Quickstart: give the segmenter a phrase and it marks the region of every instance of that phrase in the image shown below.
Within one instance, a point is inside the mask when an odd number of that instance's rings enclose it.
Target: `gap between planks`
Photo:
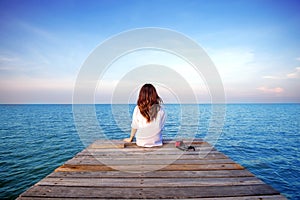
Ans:
[[[264,199],[286,199],[280,193],[264,183],[243,167],[233,161],[225,155],[219,152],[209,144],[201,140],[199,140],[191,144],[196,146],[196,152],[182,152],[174,147],[174,141],[167,141],[163,147],[153,148],[140,148],[133,144],[125,144],[120,141],[109,142],[97,141],[92,144],[38,183],[22,194],[19,199],[42,199],[44,200],[57,198],[70,199],[105,199],[109,198],[126,199],[148,198],[153,199],[162,198],[166,199],[181,198],[202,199],[210,200],[231,199],[235,200]]]

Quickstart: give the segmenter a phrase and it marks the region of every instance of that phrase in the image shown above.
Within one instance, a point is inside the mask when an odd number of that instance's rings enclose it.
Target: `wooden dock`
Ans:
[[[193,145],[197,151],[182,151],[176,148],[173,141],[167,141],[163,147],[147,148],[143,148],[137,147],[134,143],[126,144],[120,141],[104,141],[98,140],[85,149],[45,178],[30,188],[25,192],[19,196],[18,200],[53,199],[138,199],[142,198],[147,199],[200,199],[204,198],[208,200],[232,199],[236,200],[261,199],[287,199],[277,191],[256,177],[242,166],[236,163],[222,153],[218,151],[209,144],[201,140],[197,140],[192,142],[183,142]]]

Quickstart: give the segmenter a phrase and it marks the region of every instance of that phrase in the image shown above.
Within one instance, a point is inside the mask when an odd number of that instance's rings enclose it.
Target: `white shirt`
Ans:
[[[147,122],[147,119],[141,114],[139,109],[138,106],[136,106],[133,113],[131,127],[135,129],[137,129],[137,131],[135,135],[136,139],[136,144],[139,146],[147,147],[160,146],[162,145],[162,130],[164,126],[166,117],[165,118],[165,113],[162,107],[160,107],[160,109],[157,114],[156,118],[149,122]]]

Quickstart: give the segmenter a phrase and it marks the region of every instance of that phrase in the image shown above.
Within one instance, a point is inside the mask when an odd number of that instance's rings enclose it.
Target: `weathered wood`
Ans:
[[[254,175],[244,168],[243,170],[224,170],[210,171],[212,170],[207,171],[203,170],[204,171],[175,171],[177,172],[171,171],[153,171],[146,173],[129,173],[121,171],[99,171],[93,172],[89,171],[81,172],[54,172],[47,176],[53,178],[67,178],[65,177],[74,178],[129,178],[212,178],[247,177],[253,177]]]
[[[23,200],[34,199],[32,200],[63,199],[106,199],[110,198],[119,199],[138,199],[142,198],[155,199],[172,199],[176,198],[183,199],[194,199],[219,200],[223,199],[227,200],[231,199],[235,200],[264,199],[270,200],[275,199],[287,199],[271,187],[264,183],[243,167],[221,153],[203,140],[189,141],[190,144],[196,147],[196,151],[182,151],[174,147],[174,141],[169,140],[164,142],[164,147],[146,148],[137,147],[134,143],[124,143],[121,141],[104,141],[100,140],[95,142],[74,157],[58,168],[52,173],[22,194],[18,199]]]
[[[88,152],[92,155],[93,155],[114,154],[118,155],[121,154],[128,155],[126,154],[133,155],[177,155],[184,155],[182,154],[189,155],[200,155],[212,153],[218,153],[217,151],[209,150],[205,151],[201,151],[197,149],[195,150],[197,151],[186,151],[186,152],[178,150],[179,149],[159,149],[155,151],[153,150],[142,150],[138,148],[136,150],[132,149],[119,149],[121,150],[115,149],[89,149]]]
[[[116,187],[120,188],[123,187],[127,188],[150,187],[187,187],[189,186],[193,187],[198,186],[224,186],[247,185],[252,185],[263,184],[263,182],[255,177],[249,177],[227,178],[159,178],[161,179],[153,178],[122,178],[124,179],[116,178],[103,178],[99,179],[85,178],[52,178],[48,177],[48,178],[41,180],[39,183],[40,186],[71,186],[94,187],[109,187],[111,188]]]
[[[161,146],[153,147],[149,148],[145,147],[139,147],[135,145],[129,146],[128,146],[125,144],[109,144],[105,143],[100,145],[101,144],[95,145],[97,144],[91,144],[88,148],[87,146],[86,150],[105,151],[105,149],[109,151],[109,150],[120,151],[145,151],[145,152],[149,151],[151,152],[161,150],[170,151],[179,150],[175,148],[175,144],[169,144]],[[203,143],[199,145],[192,143],[191,145],[197,148],[195,149],[198,150],[212,150],[210,149],[216,150],[214,147],[207,143]],[[102,148],[104,147],[111,147],[109,148]],[[124,147],[122,148],[118,149],[120,148],[118,147]],[[188,145],[187,145],[185,146],[190,146]]]
[[[140,148],[134,143],[124,143],[123,141],[119,140],[97,140],[91,144],[88,148],[100,148],[102,149],[104,147],[118,148],[122,147],[123,148]],[[211,146],[210,144],[206,142],[201,139],[194,139],[192,140],[184,140],[184,143],[187,145],[192,145],[190,144],[196,145],[200,147],[205,146]],[[176,140],[165,139],[163,142],[163,147],[159,147],[145,148],[149,150],[152,149],[163,148],[174,147],[175,141]]]
[[[101,164],[97,165],[79,165],[81,164],[74,165],[70,165],[66,164],[60,167],[55,170],[57,172],[67,171],[71,172],[72,171],[76,172],[81,171],[110,171],[114,170],[127,171],[140,171],[144,172],[156,170],[158,169],[164,171],[182,171],[180,170],[188,171],[209,170],[230,170],[245,169],[241,165],[233,163],[234,164],[228,164],[224,163],[226,164],[211,164],[201,165],[189,164],[167,165],[114,165],[110,166]]]
[[[230,197],[221,197],[205,198],[205,200],[286,200],[286,198],[284,196],[280,195],[259,195],[255,196],[248,196]],[[20,199],[25,200],[57,200],[57,198],[43,197],[21,197],[23,198],[19,198],[16,200]],[[105,200],[108,198],[75,198],[78,200],[96,200],[94,199],[101,200]],[[65,198],[64,196],[63,200],[74,200],[74,198]],[[190,198],[188,199],[195,200],[201,199],[203,200],[203,198]],[[171,200],[175,198],[169,198],[171,199],[166,198],[165,200]],[[136,198],[131,199],[133,200],[138,200],[137,196]]]
[[[235,163],[230,159],[213,159],[209,160],[199,159],[190,159],[186,160],[180,159],[175,160],[163,159],[143,159],[139,158],[129,159],[103,159],[91,157],[76,157],[66,162],[65,164],[74,165],[78,164],[85,165],[95,165],[99,164],[114,165],[154,165],[170,164],[174,165],[183,164],[197,164],[201,165],[206,164],[226,164]]]
[[[78,156],[89,156],[97,158],[101,158],[120,159],[134,159],[134,158],[138,159],[142,158],[147,159],[169,159],[167,160],[173,159],[171,160],[178,159],[223,159],[228,158],[227,156],[219,152],[199,153],[187,152],[183,154],[168,154],[160,152],[157,154],[145,154],[141,152],[131,153],[123,153],[111,152],[107,153],[101,152],[97,152],[89,153],[83,152],[77,155]]]
[[[205,155],[205,157],[203,157],[201,153],[201,155],[184,155],[186,154],[180,155],[176,155],[166,154],[160,155],[150,154],[152,155],[146,154],[138,154],[140,155],[132,154],[125,154],[119,155],[115,154],[111,155],[96,154],[90,155],[92,154],[83,154],[77,155],[73,157],[74,159],[78,158],[97,159],[104,159],[111,160],[115,159],[122,160],[134,160],[138,159],[149,160],[175,160],[173,159],[179,160],[177,159],[184,160],[203,160],[222,159],[229,159],[228,157],[223,154],[219,152],[213,152],[215,153],[210,153]]]
[[[258,195],[278,195],[279,193],[266,184],[260,185],[248,185],[226,186],[208,186],[186,187],[177,187],[149,188],[145,187],[135,188],[129,188],[90,187],[86,187],[78,186],[80,187],[58,186],[42,186],[38,185],[30,189],[23,194],[24,197],[30,197],[34,196],[39,197],[72,198],[115,198],[119,199],[142,198],[154,199],[165,198],[196,198],[219,197],[249,196]]]

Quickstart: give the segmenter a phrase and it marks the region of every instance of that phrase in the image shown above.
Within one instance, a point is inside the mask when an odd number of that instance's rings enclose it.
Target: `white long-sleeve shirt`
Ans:
[[[135,129],[137,129],[137,131],[135,135],[136,139],[136,144],[139,146],[147,147],[160,146],[162,145],[162,130],[164,126],[166,118],[165,113],[163,108],[161,107],[157,114],[156,118],[149,122],[147,122],[147,119],[141,114],[139,109],[138,106],[136,106],[133,113],[131,127]]]

